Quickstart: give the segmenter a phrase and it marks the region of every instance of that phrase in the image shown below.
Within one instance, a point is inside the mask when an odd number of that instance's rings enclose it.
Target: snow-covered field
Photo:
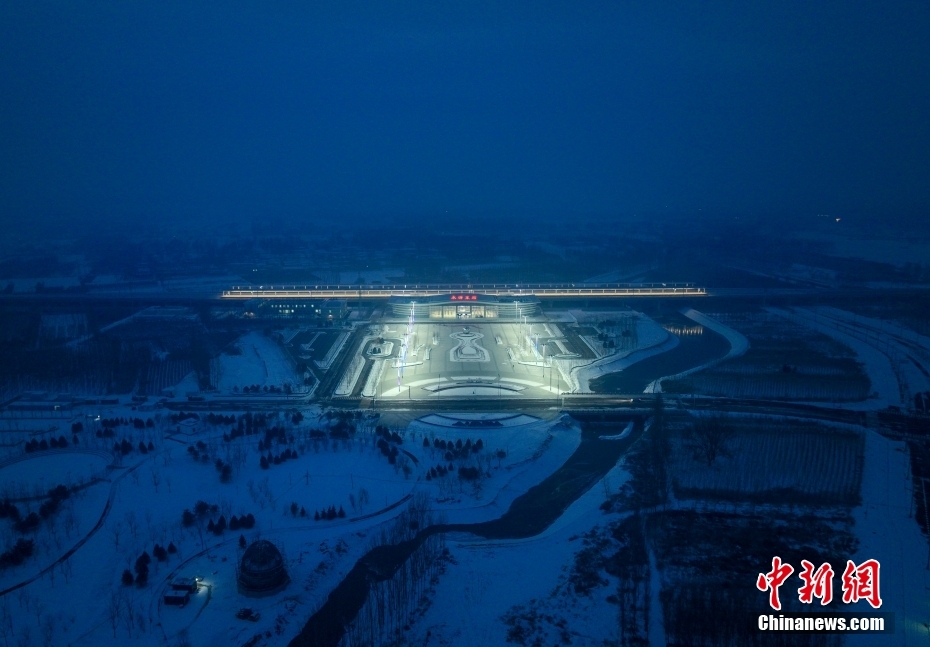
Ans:
[[[582,548],[580,535],[603,523],[606,517],[598,508],[608,492],[616,492],[628,477],[626,470],[619,465],[568,508],[559,519],[540,535],[529,539],[492,541],[462,535],[446,542],[454,561],[447,566],[447,571],[440,579],[427,612],[411,628],[409,645],[502,646],[514,644],[507,640],[509,627],[505,616],[537,615],[540,634],[549,636],[549,644],[559,644],[561,635],[559,623],[564,622],[565,635],[576,645],[599,645],[616,637],[617,610],[603,595],[588,596],[576,595],[566,578],[575,554]]]
[[[447,484],[435,481],[422,484],[432,491],[436,510],[444,512],[450,523],[469,523],[489,520],[501,516],[516,498],[560,467],[577,448],[581,440],[580,429],[570,418],[565,417],[555,421],[534,419],[527,424],[486,429],[474,428],[453,428],[415,421],[407,428],[419,438],[438,438],[449,442],[483,439],[491,476],[481,480],[479,489],[471,486],[459,487],[457,479]],[[445,462],[442,451],[421,447],[422,441],[417,441],[421,464],[426,468]],[[499,461],[496,457],[497,450],[503,450],[507,456]]]
[[[911,645],[926,644],[928,639],[928,607],[930,603],[930,572],[926,568],[928,545],[912,515],[912,489],[907,455],[903,444],[885,438],[869,430],[866,434],[865,466],[862,487],[863,505],[854,510],[855,533],[859,541],[858,551],[851,559],[857,564],[871,558],[880,562],[882,611],[895,613],[895,636],[882,636],[881,645]],[[848,645],[876,645],[875,636],[850,635]],[[863,601],[849,608],[864,612],[870,611],[871,607]]]
[[[75,546],[72,556],[37,579],[0,599],[0,630],[16,644],[135,645],[216,645],[243,644],[260,633],[259,646],[285,645],[371,543],[370,534],[405,509],[404,503],[414,491],[426,492],[450,522],[480,521],[500,516],[515,498],[553,472],[571,455],[580,440],[579,428],[567,419],[544,420],[528,415],[516,416],[496,428],[456,427],[454,422],[476,418],[467,414],[395,428],[404,436],[396,463],[392,465],[376,446],[371,422],[355,417],[358,430],[352,439],[311,439],[309,431],[324,424],[312,407],[299,424],[274,416],[259,431],[278,425],[295,438],[286,446],[298,455],[263,469],[258,457],[281,454],[285,447],[274,442],[265,447],[263,433],[226,439],[230,424],[206,425],[193,435],[166,436],[177,426],[164,418],[144,432],[118,427],[117,438],[127,437],[135,448],[140,437],[155,438],[155,450],[144,454],[134,450],[107,472],[106,479],[73,495],[36,531],[36,551],[23,565],[0,570],[0,589],[31,579]],[[261,537],[275,542],[285,553],[291,584],[279,594],[259,599],[241,597],[237,590],[236,576],[240,534],[249,542]],[[476,488],[451,480],[444,486],[423,476],[432,465],[449,463],[431,444],[438,438],[450,442],[481,438],[485,449],[453,462],[457,465],[481,465],[492,473]],[[109,461],[102,455],[73,453],[70,465],[55,453],[6,465],[7,474],[19,478],[31,475],[97,474]],[[203,578],[204,586],[185,609],[167,606],[160,600],[169,580],[178,576]],[[143,550],[151,556],[149,583],[142,587],[121,585],[122,571],[132,570]],[[253,529],[212,533],[207,524],[250,513],[257,519]],[[217,506],[186,527],[181,512],[194,509],[198,500]],[[331,507],[344,509],[346,516],[327,521],[314,521],[314,512]],[[246,606],[261,614],[257,622],[235,619],[235,612]],[[154,558],[154,545],[178,549],[163,561]],[[216,459],[232,466],[229,482],[222,482]],[[3,550],[17,538],[6,520]],[[129,408],[108,410],[107,416],[131,417]],[[187,448],[191,447],[207,460],[195,460]],[[41,500],[20,509],[37,509]],[[494,457],[481,463],[480,454]]]
[[[216,387],[222,392],[231,393],[235,387],[241,390],[245,386],[281,386],[286,383],[293,385],[300,383],[287,355],[277,342],[259,332],[251,332],[238,339],[235,346],[241,351],[239,355],[220,354],[219,359],[219,374]]]
[[[0,498],[15,498],[44,494],[51,488],[61,484],[71,487],[87,481],[93,478],[102,476],[110,460],[104,452],[85,452],[72,449],[37,453],[25,456],[20,460],[6,465],[0,469]]]

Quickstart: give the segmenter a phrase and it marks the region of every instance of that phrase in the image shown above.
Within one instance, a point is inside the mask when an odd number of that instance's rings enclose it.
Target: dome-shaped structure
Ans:
[[[261,596],[274,594],[284,589],[290,581],[286,570],[284,558],[277,546],[267,540],[259,539],[248,546],[243,555],[239,564],[237,581],[239,593],[250,596]]]

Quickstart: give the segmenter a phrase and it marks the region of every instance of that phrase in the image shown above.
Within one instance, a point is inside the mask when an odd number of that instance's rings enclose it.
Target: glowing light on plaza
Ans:
[[[400,361],[398,366],[397,379],[398,390],[401,387],[410,338],[413,333],[415,316],[414,309],[415,303],[412,302],[402,345],[400,352]]]

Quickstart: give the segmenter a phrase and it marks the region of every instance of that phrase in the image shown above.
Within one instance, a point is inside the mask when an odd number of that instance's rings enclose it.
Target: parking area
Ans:
[[[562,332],[546,323],[474,323],[464,321],[455,323],[431,323],[415,324],[409,340],[405,363],[400,360],[401,352],[391,353],[395,356],[385,361],[380,371],[373,371],[369,392],[378,398],[426,399],[448,397],[554,397],[567,387],[559,373],[551,364],[552,355],[562,352],[557,343]],[[382,333],[384,340],[393,342],[398,350],[402,347],[406,325],[402,323],[390,323]]]

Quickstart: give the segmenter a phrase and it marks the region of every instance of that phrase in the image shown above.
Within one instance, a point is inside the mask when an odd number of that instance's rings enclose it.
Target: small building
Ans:
[[[172,590],[177,591],[186,591],[190,593],[196,594],[199,589],[199,582],[194,578],[175,578],[170,585]]]
[[[388,302],[388,311],[395,317],[408,317],[412,309],[416,320],[425,320],[497,319],[502,323],[519,322],[523,316],[532,317],[540,315],[540,301],[537,297],[528,295],[514,296],[497,296],[470,292],[437,295],[419,298],[403,296],[392,296]]]
[[[269,541],[264,539],[259,539],[248,546],[243,554],[237,569],[237,581],[239,593],[252,597],[258,597],[270,595],[280,592],[287,586],[290,580],[286,568],[284,558],[279,548]]]
[[[181,590],[175,590],[173,589],[166,592],[163,599],[166,605],[177,606],[185,606],[190,600],[190,592]]]
[[[309,319],[342,320],[348,312],[348,303],[346,299],[324,299],[295,297],[286,299],[282,298],[266,299],[249,299],[244,306],[244,314],[248,317],[267,319]]]

